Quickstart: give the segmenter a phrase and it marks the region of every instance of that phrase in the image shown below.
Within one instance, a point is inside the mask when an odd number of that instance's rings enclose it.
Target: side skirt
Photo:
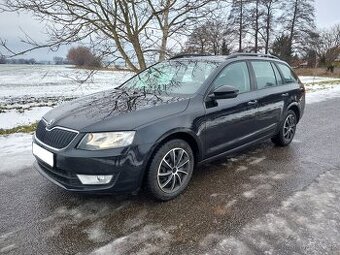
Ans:
[[[227,157],[237,152],[242,151],[254,144],[267,140],[273,137],[273,134],[271,134],[254,140],[248,143],[244,144],[240,146],[227,151],[211,157],[207,158],[202,161],[198,162],[198,165],[201,165],[218,159],[222,157]]]

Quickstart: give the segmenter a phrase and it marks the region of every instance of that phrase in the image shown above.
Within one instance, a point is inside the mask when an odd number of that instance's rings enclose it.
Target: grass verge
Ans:
[[[16,133],[31,133],[35,131],[38,123],[36,123],[38,122],[27,125],[23,125],[19,126],[9,129],[0,129],[0,135],[8,135]]]
[[[340,78],[340,68],[335,68],[333,73],[327,71],[326,68],[298,68],[293,70],[300,76],[314,76],[325,77]]]

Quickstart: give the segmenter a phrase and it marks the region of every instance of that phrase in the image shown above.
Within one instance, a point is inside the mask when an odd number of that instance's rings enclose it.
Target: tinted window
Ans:
[[[271,64],[273,68],[275,73],[276,79],[278,85],[282,85],[283,83],[283,81],[280,73],[278,69],[275,64],[271,63],[273,64]]]
[[[184,60],[180,61],[168,61],[159,63],[147,69],[126,82],[121,88],[135,90],[139,91],[140,90],[148,92],[156,92],[170,94],[194,94],[199,89],[206,79],[219,64],[220,63],[201,61],[187,61]]]
[[[257,84],[257,88],[260,89],[276,86],[277,85],[274,71],[270,62],[262,61],[253,61],[252,64],[254,71]]]
[[[239,91],[239,93],[250,91],[250,80],[248,68],[246,63],[244,62],[236,62],[238,63],[233,63],[224,68],[220,74],[218,76],[213,83],[213,88],[217,88],[224,85],[228,85],[237,88]]]
[[[297,78],[296,76],[291,69],[287,66],[286,65],[277,63],[277,64],[280,69],[283,76],[284,83],[292,83],[297,82]]]

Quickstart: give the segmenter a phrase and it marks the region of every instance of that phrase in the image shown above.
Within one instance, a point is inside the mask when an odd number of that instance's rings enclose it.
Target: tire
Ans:
[[[280,125],[280,129],[279,133],[272,138],[272,142],[277,145],[282,147],[287,146],[291,143],[295,135],[297,122],[297,117],[294,111],[290,110],[288,110],[281,124]]]
[[[192,175],[195,163],[194,160],[194,155],[192,149],[188,143],[180,139],[175,139],[167,142],[160,147],[154,154],[151,160],[150,166],[147,173],[146,180],[146,188],[156,200],[167,201],[173,199],[183,192],[188,185]]]

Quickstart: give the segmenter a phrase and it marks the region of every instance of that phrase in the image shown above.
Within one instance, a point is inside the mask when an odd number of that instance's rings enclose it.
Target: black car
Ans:
[[[38,171],[54,183],[68,190],[102,193],[123,192],[134,193],[144,185],[156,199],[169,200],[180,194],[187,187],[196,166],[201,163],[231,154],[259,141],[271,138],[274,143],[280,146],[285,146],[291,143],[295,133],[297,124],[303,115],[305,104],[305,88],[288,64],[271,55],[245,54],[240,53],[227,56],[198,56],[182,55],[154,65],[133,77],[117,88],[90,95],[67,103],[48,112],[39,123],[33,139],[33,153],[37,160],[35,164]]]

